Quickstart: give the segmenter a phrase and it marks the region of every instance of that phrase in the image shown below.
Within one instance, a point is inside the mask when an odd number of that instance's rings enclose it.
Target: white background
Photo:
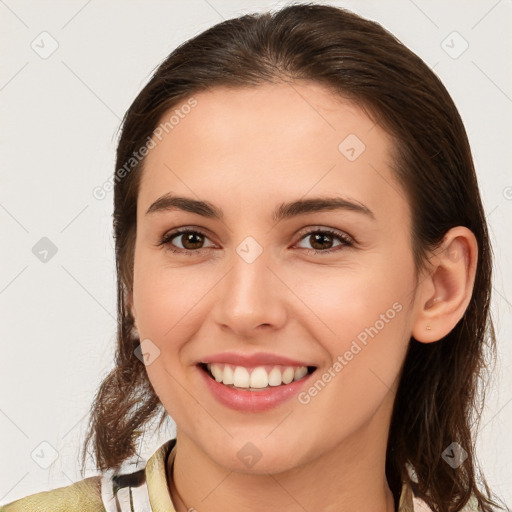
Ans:
[[[99,384],[113,364],[115,333],[115,274],[111,220],[112,192],[103,200],[94,199],[92,189],[104,183],[113,173],[116,132],[123,114],[156,66],[180,43],[216,23],[241,14],[282,6],[285,2],[201,0],[173,1],[136,1],[78,0],[33,2],[0,0],[0,176],[0,331],[1,347],[0,370],[0,503],[6,503],[32,493],[69,484],[81,478],[77,460],[91,402]],[[511,276],[512,240],[509,226],[512,215],[512,114],[511,50],[512,46],[512,2],[508,0],[448,1],[405,0],[387,1],[332,1],[383,24],[430,65],[446,85],[461,113],[470,138],[495,253],[493,312],[497,330],[499,358],[480,429],[477,445],[478,458],[491,487],[510,505],[512,501],[512,423]],[[32,248],[43,237],[50,238],[58,252],[44,264],[32,253]],[[172,425],[159,436],[147,436],[141,450],[146,457],[172,435]],[[441,45],[454,30],[461,35],[447,40],[456,53],[467,40],[468,49],[455,59]],[[55,53],[43,60],[30,44],[50,49],[53,39],[59,44]],[[30,457],[36,450],[35,460],[51,460],[53,446],[59,457],[45,470]]]

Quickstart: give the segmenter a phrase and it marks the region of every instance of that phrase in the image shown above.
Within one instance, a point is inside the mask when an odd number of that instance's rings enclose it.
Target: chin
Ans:
[[[245,435],[229,440],[228,444],[220,444],[211,451],[211,439],[209,448],[206,452],[213,461],[227,470],[243,474],[258,475],[276,474],[291,470],[302,464],[306,455],[297,451],[297,447],[302,446],[292,439],[285,440],[282,436],[276,435],[275,439],[260,439],[256,436]]]

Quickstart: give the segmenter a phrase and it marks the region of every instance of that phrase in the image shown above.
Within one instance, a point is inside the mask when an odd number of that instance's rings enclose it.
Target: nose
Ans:
[[[237,253],[233,255],[231,268],[216,288],[215,304],[213,311],[214,321],[222,329],[240,337],[252,338],[261,334],[262,330],[276,330],[283,326],[287,318],[286,294],[291,294],[279,278],[277,269],[273,269],[268,254],[264,251],[252,261]]]

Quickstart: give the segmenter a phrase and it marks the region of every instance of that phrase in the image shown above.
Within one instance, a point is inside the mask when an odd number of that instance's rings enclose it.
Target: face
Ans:
[[[197,103],[193,108],[180,108],[179,122],[155,139],[155,145],[146,158],[138,197],[132,309],[145,352],[149,378],[165,409],[177,424],[178,434],[217,464],[236,471],[271,472],[291,469],[337,449],[363,443],[369,424],[385,443],[394,393],[413,325],[415,274],[410,240],[411,214],[405,195],[393,177],[390,158],[391,142],[387,134],[355,105],[310,82],[237,89],[219,88],[193,95]],[[176,196],[206,204],[167,200]],[[246,454],[260,460],[254,465],[247,463]]]

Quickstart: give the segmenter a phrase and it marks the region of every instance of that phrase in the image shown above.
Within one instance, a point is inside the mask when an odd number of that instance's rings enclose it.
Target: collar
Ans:
[[[175,454],[176,439],[171,439],[162,445],[149,459],[146,466],[146,481],[149,498],[153,512],[176,512],[171,500],[166,475],[166,463],[168,458],[173,459]],[[399,503],[398,512],[430,512],[430,509],[425,505],[423,501],[414,497],[411,487],[405,481],[402,485]]]
[[[166,472],[167,460],[173,460],[175,454],[176,439],[170,439],[159,447],[148,460],[144,468],[134,472],[123,474],[109,470],[104,473],[101,482],[102,499],[106,512],[176,512],[169,492]],[[432,512],[423,500],[415,496],[408,482],[403,482],[399,500],[398,512]],[[474,495],[460,512],[469,512],[478,511],[478,503]]]

